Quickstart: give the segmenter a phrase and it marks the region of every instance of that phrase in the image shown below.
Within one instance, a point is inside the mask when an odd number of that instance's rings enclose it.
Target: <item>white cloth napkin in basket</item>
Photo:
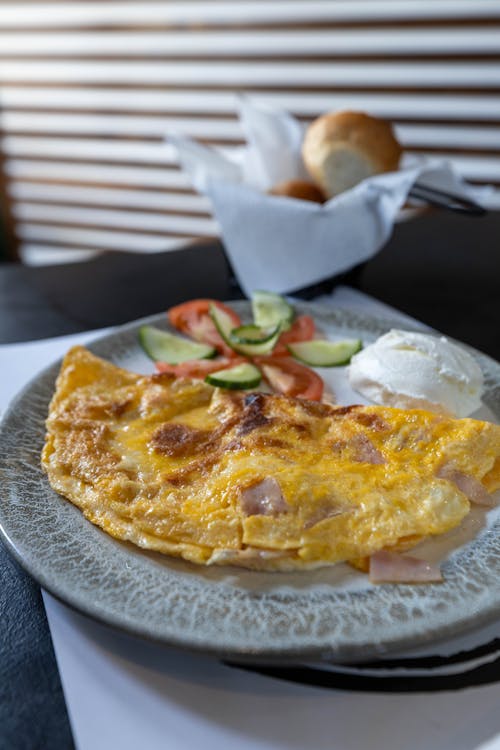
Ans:
[[[407,157],[398,172],[380,174],[365,180],[352,189],[322,204],[267,194],[270,188],[280,182],[292,179],[308,179],[301,156],[304,127],[288,113],[257,105],[246,97],[240,97],[240,120],[247,143],[246,147],[228,153],[208,147],[176,134],[169,134],[166,139],[176,150],[180,164],[190,178],[195,189],[210,197],[228,256],[242,289],[248,294],[257,288],[283,293],[289,293],[341,273],[374,256],[390,237],[395,222],[415,181],[470,198],[484,196],[487,189],[468,186],[449,163]]]

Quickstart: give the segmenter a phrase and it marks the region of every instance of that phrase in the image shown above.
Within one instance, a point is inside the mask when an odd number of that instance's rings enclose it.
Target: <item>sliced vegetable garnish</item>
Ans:
[[[232,330],[230,336],[231,341],[235,342],[238,344],[260,344],[265,343],[274,338],[280,331],[280,325],[276,326],[270,329],[262,328],[256,325],[245,325]]]
[[[280,326],[276,327],[271,335],[260,341],[255,343],[241,343],[233,334],[235,330],[232,319],[225,311],[214,305],[210,306],[210,314],[217,330],[224,342],[235,351],[246,356],[250,357],[268,354],[272,351],[277,342],[280,335]],[[236,330],[240,330],[239,326]],[[249,328],[248,326],[243,328]]]
[[[251,303],[252,307],[253,318],[256,325],[262,328],[273,328],[279,324],[284,331],[289,329],[294,317],[294,312],[293,308],[286,299],[276,293],[264,291],[255,291],[252,295]]]
[[[279,338],[274,354],[289,356],[287,344],[303,341],[313,340],[316,330],[314,320],[310,315],[299,315],[294,321],[292,325],[288,331],[284,331]]]
[[[200,342],[213,346],[225,356],[234,356],[232,348],[224,343],[216,329],[210,315],[210,307],[215,306],[226,314],[231,319],[233,328],[241,326],[241,319],[231,308],[218,301],[209,299],[195,299],[170,308],[167,313],[168,319],[174,328]]]
[[[234,322],[231,316],[224,310],[212,303],[209,308],[209,314],[218,333],[226,344],[230,345],[231,332],[235,329]]]
[[[214,386],[233,390],[248,389],[256,387],[261,383],[261,373],[255,366],[250,363],[243,363],[229,369],[224,369],[210,374],[206,376],[205,381]]]
[[[190,360],[204,359],[214,357],[216,353],[216,349],[209,345],[195,342],[182,338],[173,334],[148,325],[141,327],[138,334],[140,343],[146,354],[152,359],[156,361],[160,361],[175,365]]]
[[[261,369],[265,379],[274,390],[285,395],[305,399],[320,401],[323,395],[324,385],[322,378],[314,371],[288,357],[259,357],[256,362]]]
[[[315,367],[329,367],[345,365],[349,364],[352,356],[362,348],[362,342],[358,338],[339,341],[316,340],[287,344],[288,351],[298,360],[308,365]]]
[[[173,326],[195,339],[198,343],[190,343],[180,339],[173,347],[167,346],[167,353],[154,351],[157,370],[181,377],[203,379],[212,384],[224,388],[253,388],[258,386],[262,376],[275,391],[294,397],[321,401],[324,387],[321,377],[309,367],[329,367],[348,364],[353,354],[361,349],[361,341],[352,339],[334,342],[315,339],[315,322],[311,316],[302,314],[294,318],[294,309],[285,298],[273,292],[257,291],[252,296],[254,323],[243,325],[238,315],[229,307],[215,300],[195,299],[168,310],[168,318]],[[214,356],[215,350],[224,356],[210,362],[201,358]],[[195,346],[207,346],[196,353]],[[145,347],[154,352],[147,339]]]
[[[192,360],[182,363],[174,365],[163,362],[156,362],[156,370],[160,373],[164,373],[180,377],[195,379],[204,380],[207,375],[220,370],[232,368],[238,364],[248,361],[242,357],[232,357],[230,358],[204,359],[198,360]]]

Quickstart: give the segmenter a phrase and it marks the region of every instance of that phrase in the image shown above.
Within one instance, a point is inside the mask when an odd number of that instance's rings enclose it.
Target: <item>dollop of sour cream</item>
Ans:
[[[375,403],[403,408],[420,408],[454,417],[468,416],[480,407],[484,381],[481,369],[471,355],[462,348],[452,343],[446,337],[393,329],[353,357],[348,370],[349,382],[356,391]]]

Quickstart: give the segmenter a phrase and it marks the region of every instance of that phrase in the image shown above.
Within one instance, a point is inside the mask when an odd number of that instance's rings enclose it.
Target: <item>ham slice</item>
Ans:
[[[359,462],[379,465],[387,463],[383,455],[364,434],[358,434],[351,440],[355,451],[355,460]]]
[[[370,557],[369,576],[372,583],[417,583],[440,582],[443,580],[439,566],[430,563],[414,557],[399,554],[392,552],[381,550]]]
[[[495,499],[488,493],[483,484],[472,476],[463,473],[457,470],[450,464],[445,464],[440,467],[436,473],[437,478],[445,479],[455,484],[458,489],[465,494],[471,503],[486,507],[492,507],[496,505]]]
[[[336,504],[333,502],[324,502],[317,505],[312,515],[304,521],[304,529],[306,530],[314,526],[324,520],[333,517],[344,514],[348,510],[347,506]]]
[[[341,454],[345,450],[350,451],[350,456],[351,460],[361,463],[367,463],[377,465],[385,464],[386,460],[383,454],[377,449],[366,435],[362,434],[357,434],[348,440],[337,440],[330,445],[335,452]]]
[[[274,478],[269,477],[242,490],[240,496],[240,502],[243,512],[246,516],[257,515],[265,515],[274,516],[289,510],[289,507],[282,494],[280,485]]]

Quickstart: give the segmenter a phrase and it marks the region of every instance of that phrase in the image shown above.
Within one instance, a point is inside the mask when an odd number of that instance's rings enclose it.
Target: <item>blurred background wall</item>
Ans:
[[[236,92],[248,92],[259,100],[288,109],[305,122],[330,109],[360,109],[395,121],[397,134],[408,152],[449,157],[469,180],[500,185],[500,4],[498,0],[179,0],[153,0],[149,2],[0,2],[0,10],[1,186],[4,216],[17,240],[19,257],[28,264],[83,258],[100,251],[120,250],[155,252],[218,234],[206,198],[194,194],[163,139],[168,132],[180,132],[231,151],[243,142],[236,116]]]

